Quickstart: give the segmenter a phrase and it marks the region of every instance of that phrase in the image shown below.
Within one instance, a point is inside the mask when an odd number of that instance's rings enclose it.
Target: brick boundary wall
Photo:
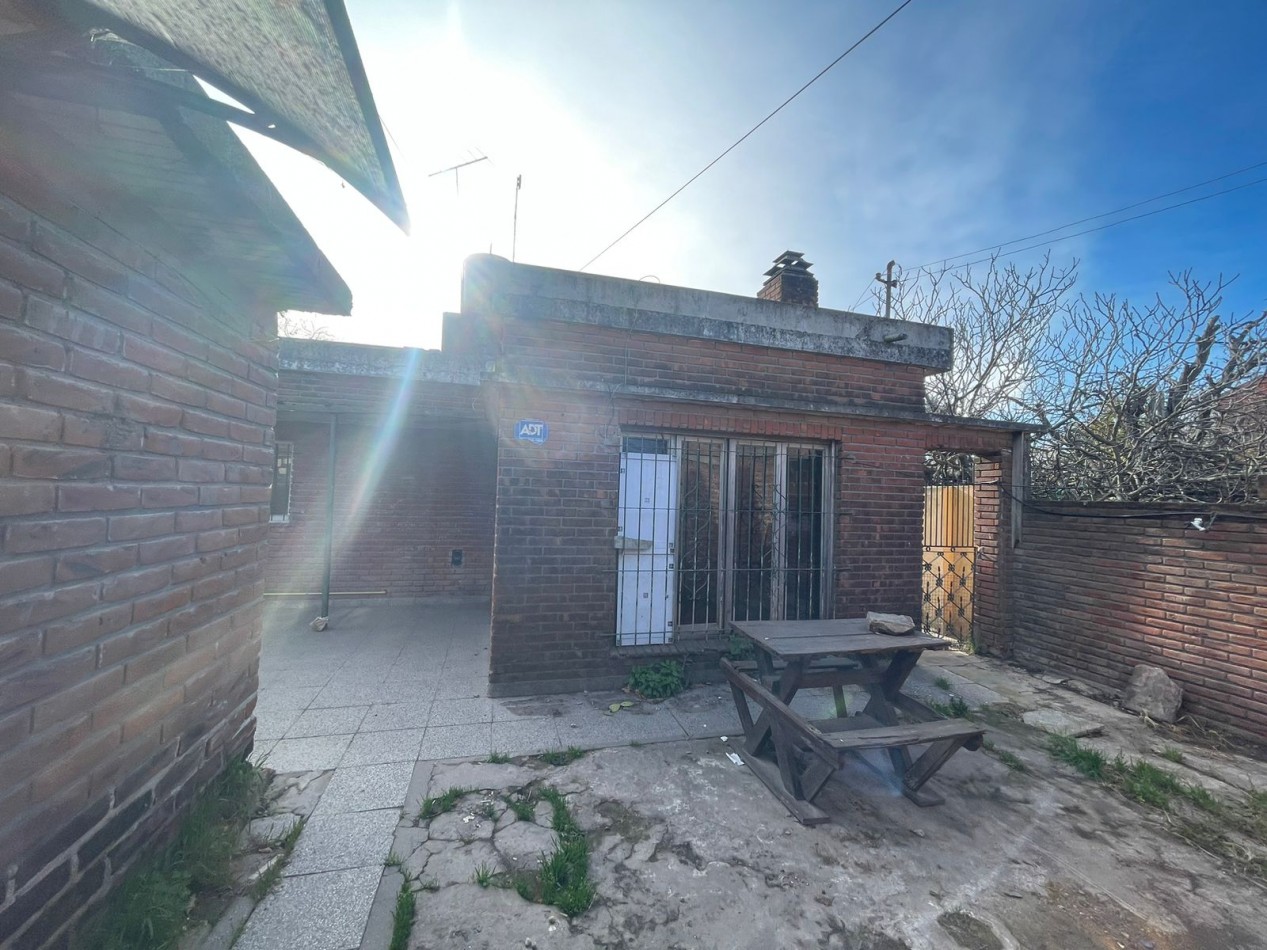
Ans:
[[[0,946],[18,948],[67,945],[70,924],[113,886],[135,857],[165,833],[191,798],[252,742],[275,401],[275,355],[266,340],[275,334],[274,314],[207,300],[158,256],[60,198],[25,172],[0,165],[0,645]]]
[[[338,429],[332,580],[332,591],[383,592],[388,599],[487,598],[491,593],[497,446],[485,428],[451,430],[403,430],[392,440],[378,427],[342,424]],[[303,422],[278,422],[277,440],[294,442],[294,463],[289,522],[271,524],[267,572],[268,592],[313,592],[322,589],[329,431],[326,424]],[[454,551],[461,551],[461,563],[453,564]]]
[[[1192,514],[1124,520],[1121,515],[1164,514],[1164,509],[1127,505],[1082,506],[1040,503],[1042,510],[1027,508],[1014,562],[1014,655],[1022,663],[1071,675],[1114,689],[1122,689],[1136,663],[1159,665],[1185,689],[1184,711],[1261,739],[1267,735],[1267,509],[1254,512],[1264,522],[1252,523],[1217,517],[1206,532],[1191,527]]]

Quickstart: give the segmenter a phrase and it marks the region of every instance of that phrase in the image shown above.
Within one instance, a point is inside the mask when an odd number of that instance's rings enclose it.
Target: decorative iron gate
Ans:
[[[974,509],[974,492],[971,467],[967,464],[929,465],[924,497],[922,596],[922,626],[925,631],[963,643],[973,643],[973,597],[975,564]]]

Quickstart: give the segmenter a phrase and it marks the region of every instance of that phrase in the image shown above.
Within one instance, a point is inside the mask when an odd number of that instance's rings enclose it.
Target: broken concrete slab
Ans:
[[[1128,710],[1146,715],[1150,718],[1162,722],[1175,722],[1182,702],[1182,688],[1171,680],[1169,676],[1158,667],[1140,663],[1134,669],[1122,697],[1122,706]]]
[[[1046,708],[1024,712],[1020,718],[1025,724],[1052,734],[1079,738],[1103,734],[1104,728],[1103,723],[1073,715],[1056,709]]]

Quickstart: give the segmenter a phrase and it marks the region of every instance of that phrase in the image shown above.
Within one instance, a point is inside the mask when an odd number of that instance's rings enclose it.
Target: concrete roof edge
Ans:
[[[882,318],[850,312],[788,304],[711,291],[513,263],[501,257],[483,254],[469,257],[463,269],[462,312],[534,320],[547,319],[808,352],[817,352],[941,371],[951,368],[951,330],[944,327]]]
[[[479,386],[486,368],[482,362],[457,359],[438,350],[373,345],[324,340],[282,338],[279,342],[279,371],[308,372],[360,377],[409,378],[424,381],[448,382],[456,384]]]

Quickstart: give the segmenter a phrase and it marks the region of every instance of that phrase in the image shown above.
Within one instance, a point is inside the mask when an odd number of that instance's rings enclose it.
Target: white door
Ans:
[[[621,646],[664,644],[671,641],[674,615],[675,573],[674,537],[677,521],[678,464],[666,440],[663,452],[621,452],[618,528],[617,532],[618,568],[617,637]]]

